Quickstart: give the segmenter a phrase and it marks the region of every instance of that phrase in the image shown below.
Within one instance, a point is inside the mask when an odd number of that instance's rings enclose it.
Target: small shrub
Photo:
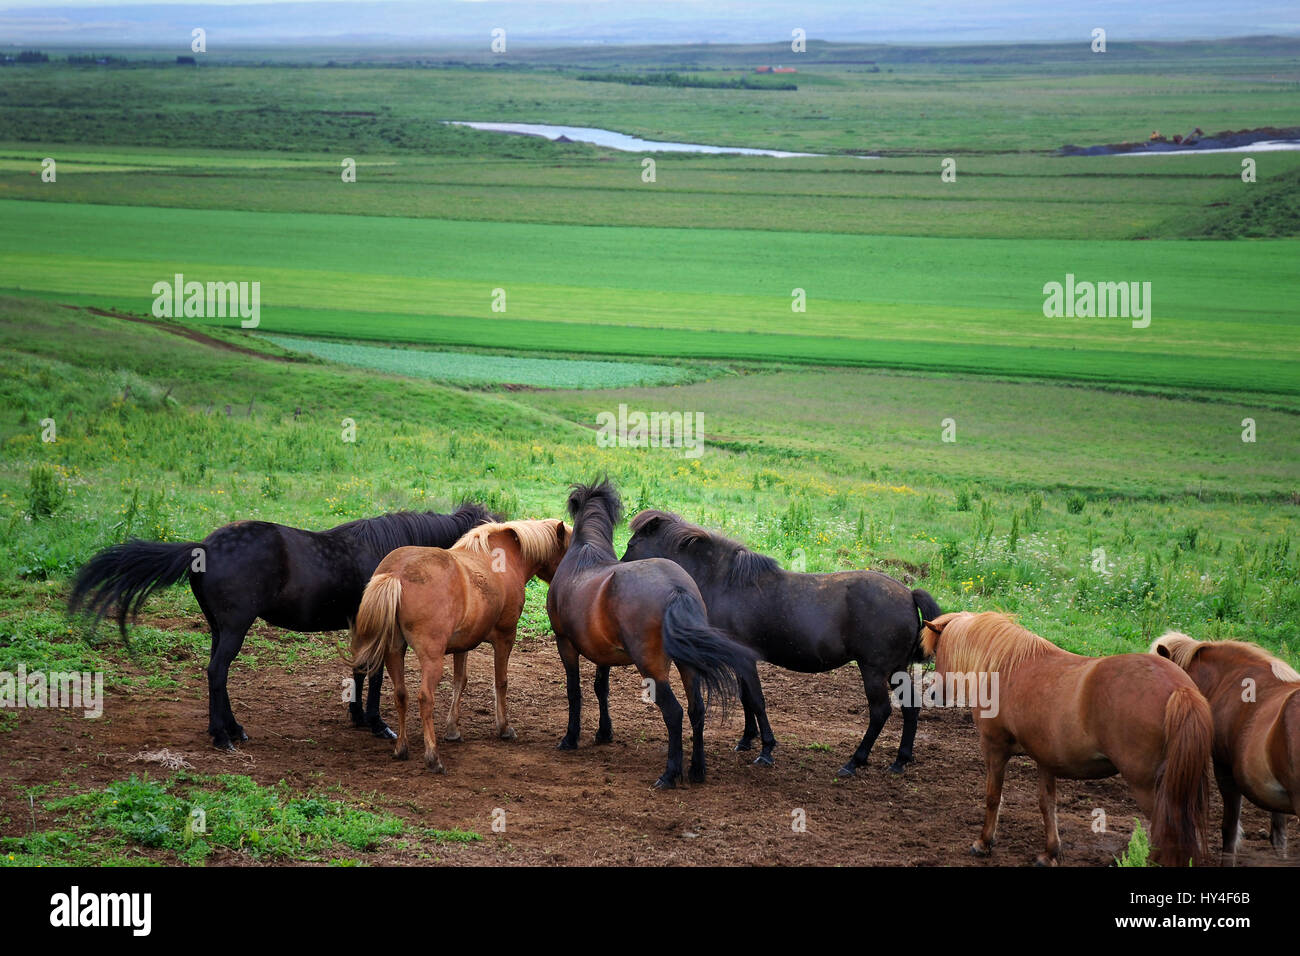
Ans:
[[[28,512],[33,519],[52,517],[65,502],[67,497],[67,490],[61,475],[57,469],[47,464],[39,464],[29,469]]]
[[[1146,833],[1140,821],[1135,818],[1135,828],[1132,834],[1128,845],[1124,852],[1117,860],[1117,866],[1126,868],[1137,867],[1148,867],[1156,865],[1150,861],[1150,844]]]

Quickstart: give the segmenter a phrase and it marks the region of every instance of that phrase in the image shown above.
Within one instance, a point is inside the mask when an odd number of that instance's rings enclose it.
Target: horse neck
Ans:
[[[1241,701],[1243,690],[1242,681],[1247,678],[1252,679],[1258,689],[1262,690],[1278,686],[1300,687],[1280,680],[1273,672],[1271,662],[1233,648],[1206,648],[1195,656],[1187,673],[1207,697],[1221,697]]]

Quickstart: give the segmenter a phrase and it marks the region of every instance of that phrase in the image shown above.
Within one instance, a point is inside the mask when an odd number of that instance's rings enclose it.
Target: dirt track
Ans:
[[[60,711],[19,711],[19,725],[3,736],[5,786],[0,789],[0,832],[15,836],[30,827],[30,810],[17,788],[65,779],[90,788],[154,767],[128,761],[141,750],[180,750],[201,773],[240,772],[268,785],[283,779],[302,791],[341,785],[353,799],[373,802],[419,826],[478,831],[483,842],[438,848],[436,862],[448,864],[977,865],[1030,863],[1043,844],[1033,764],[1019,757],[1008,770],[997,848],[991,861],[974,859],[966,852],[982,821],[983,770],[974,727],[965,711],[930,710],[922,713],[915,762],[902,777],[887,773],[902,723],[895,713],[865,769],[849,782],[833,778],[865,728],[865,699],[854,667],[822,675],[797,675],[760,664],[777,746],[775,769],[758,768],[730,750],[742,726],[738,707],[722,721],[712,714],[705,730],[710,779],[704,784],[658,793],[649,785],[663,771],[667,740],[657,709],[641,702],[639,678],[631,668],[615,669],[610,682],[615,742],[593,746],[596,714],[591,665],[584,665],[583,737],[577,752],[555,750],[566,720],[563,674],[553,643],[535,639],[518,647],[511,661],[510,718],[518,739],[503,742],[492,735],[491,656],[484,648],[472,654],[460,743],[440,745],[447,773],[436,777],[423,769],[417,698],[418,664],[409,659],[413,760],[394,762],[390,744],[351,728],[339,696],[345,666],[308,659],[291,673],[265,653],[257,670],[237,658],[230,683],[233,707],[252,738],[237,755],[218,753],[207,744],[205,661],[191,660],[180,690],[134,689],[123,695],[106,688],[105,717],[92,721]],[[1093,782],[1061,781],[1057,789],[1065,865],[1108,865],[1126,845],[1137,810],[1119,778]],[[1267,815],[1248,804],[1240,864],[1276,865],[1266,839]],[[363,857],[374,863],[429,863],[411,851],[383,850]],[[491,832],[493,809],[506,810],[506,833]],[[1108,832],[1090,829],[1095,807],[1107,813]],[[1300,864],[1300,835],[1291,823],[1292,865]],[[806,812],[806,833],[792,831],[792,810]],[[445,681],[436,702],[440,729],[448,700]],[[238,864],[248,859],[223,850],[211,862]],[[396,723],[386,686],[382,713]],[[284,634],[285,642],[334,638]],[[1219,812],[1217,796],[1212,811],[1214,846]],[[278,632],[259,623],[254,630],[270,637]],[[38,827],[55,823],[38,810]]]

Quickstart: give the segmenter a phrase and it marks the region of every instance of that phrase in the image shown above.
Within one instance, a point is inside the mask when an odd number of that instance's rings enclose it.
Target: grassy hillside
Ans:
[[[232,519],[261,517],[315,528],[401,507],[444,507],[467,493],[518,516],[559,515],[567,483],[606,470],[620,483],[630,508],[665,507],[739,535],[757,547],[813,570],[876,566],[932,589],[945,607],[1005,608],[1067,647],[1094,652],[1135,649],[1166,625],[1197,634],[1237,634],[1290,654],[1300,636],[1300,587],[1291,515],[1298,443],[1294,416],[1260,416],[1258,445],[1232,444],[1240,409],[1132,395],[1105,399],[1052,386],[846,372],[759,373],[668,389],[548,394],[486,394],[309,361],[286,364],[196,342],[170,330],[22,299],[0,299],[0,342],[5,368],[0,436],[0,587],[0,669],[24,660],[89,659],[112,669],[115,651],[62,617],[66,578],[93,550],[131,535],[189,541]],[[634,408],[701,412],[708,445],[699,460],[668,450],[596,447],[593,413],[622,403]],[[1100,422],[1131,423],[1130,446],[1114,446],[1100,424],[1081,434],[1077,420],[1084,411]],[[193,608],[188,593],[177,588],[150,605],[161,613]],[[140,653],[162,653],[175,636],[144,628]],[[538,589],[524,623],[532,637],[547,631]],[[956,444],[942,443],[937,415],[950,408],[958,423]],[[57,423],[57,442],[39,439],[46,417]],[[356,421],[356,442],[341,438],[345,416]],[[332,654],[328,639],[306,645]],[[272,358],[285,353],[253,339]]]

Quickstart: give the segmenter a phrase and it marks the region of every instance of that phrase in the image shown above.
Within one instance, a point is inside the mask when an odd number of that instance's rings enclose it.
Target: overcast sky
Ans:
[[[789,42],[791,28],[803,28],[810,39],[878,43],[1047,42],[1076,40],[1098,26],[1106,29],[1109,41],[1205,38],[1267,34],[1300,35],[1300,0],[972,0],[623,0],[233,0],[219,5],[207,0],[168,0],[152,3],[124,0],[81,0],[70,3],[0,0],[0,45],[36,42],[123,44],[180,42],[194,26],[204,26],[211,40],[233,44],[304,41],[479,42],[492,27],[505,27],[514,40],[537,43],[580,43]]]

